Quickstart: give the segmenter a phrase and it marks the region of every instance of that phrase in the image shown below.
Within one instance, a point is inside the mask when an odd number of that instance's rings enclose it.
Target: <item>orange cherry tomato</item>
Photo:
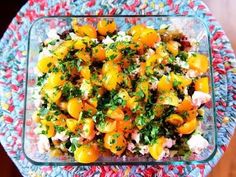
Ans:
[[[185,123],[181,126],[177,128],[177,131],[181,134],[190,134],[196,130],[197,126],[197,119],[195,118]]]
[[[192,103],[191,97],[189,96],[185,96],[184,100],[179,104],[176,110],[178,112],[182,112],[190,110],[194,108],[194,107]]]
[[[179,51],[179,48],[180,44],[178,42],[174,41],[170,41],[168,42],[167,42],[166,46],[168,51],[171,53],[172,53],[173,56],[177,56]]]
[[[74,49],[79,50],[83,50],[84,52],[86,48],[86,44],[81,40],[77,40],[74,44]]]
[[[82,120],[82,125],[83,123],[81,136],[86,139],[91,140],[95,137],[95,131],[94,129],[95,125],[92,118],[86,118]]]
[[[67,110],[70,115],[74,118],[79,119],[80,115],[80,114],[82,110],[83,105],[81,100],[78,98],[73,98],[68,101]]]
[[[166,123],[167,122],[173,125],[178,126],[182,125],[184,122],[184,120],[180,115],[176,114],[172,114],[166,119]]]
[[[205,93],[209,93],[209,81],[208,77],[202,77],[204,78],[199,78],[199,79],[195,81],[195,90],[197,91],[201,91]]]
[[[188,60],[188,62],[190,69],[192,69],[200,73],[204,73],[207,72],[209,66],[208,61],[208,60],[207,56],[200,54],[195,54],[191,56]]]
[[[55,136],[56,132],[54,126],[54,124],[50,121],[45,120],[41,120],[41,123],[45,126],[47,127],[47,134],[46,134],[48,138],[50,138],[54,136]]]
[[[91,72],[90,71],[89,66],[83,66],[81,70],[80,69],[80,73],[83,78],[87,80],[89,80],[91,76]]]
[[[160,35],[153,29],[147,28],[143,30],[140,36],[140,39],[143,44],[149,47],[154,47],[154,44],[160,41],[161,40]]]
[[[99,151],[97,145],[93,145],[92,143],[91,145],[85,144],[87,145],[83,145],[77,148],[74,153],[74,157],[77,162],[82,163],[87,163],[85,164],[95,162],[99,157]]]
[[[50,74],[47,80],[47,85],[52,88],[63,85],[65,83],[65,79],[63,73],[61,72],[57,72],[55,73],[50,73]]]
[[[131,131],[133,127],[132,120],[130,119],[128,120],[121,120],[117,121],[117,125],[116,128],[117,126],[117,131],[124,132],[130,132]]]
[[[172,83],[171,82],[169,78],[168,80],[168,77],[164,75],[163,75],[159,81],[157,85],[157,87],[158,91],[162,92],[163,91],[171,91],[169,90],[173,89]]]
[[[99,45],[95,47],[92,49],[92,57],[97,60],[100,61],[102,61],[106,59],[105,50],[101,45]]]
[[[117,121],[112,119],[107,118],[105,121],[100,123],[96,125],[97,130],[100,132],[104,133],[108,133],[116,131],[117,123]]]
[[[103,19],[99,21],[97,25],[97,29],[99,33],[100,34],[104,36],[107,35],[108,29],[108,24],[106,20]]]
[[[119,120],[123,120],[124,118],[124,113],[120,107],[118,107],[114,110],[110,109],[109,108],[107,112],[107,116],[112,119]]]
[[[103,78],[103,85],[106,89],[110,91],[116,88],[116,87],[118,83],[118,72],[114,70],[111,70],[105,74]]]
[[[76,58],[80,59],[86,63],[90,63],[91,59],[89,53],[83,51],[79,51],[75,53]]]
[[[47,73],[50,69],[52,69],[57,61],[57,58],[54,56],[48,56],[50,57],[45,57],[40,59],[37,64],[37,67],[39,71],[43,73]]]
[[[113,60],[115,64],[116,63],[117,63],[121,61],[122,56],[121,52],[120,52],[116,50],[111,49],[107,49],[105,52],[106,58],[110,60]]]
[[[83,106],[83,110],[86,111],[90,112],[92,115],[96,114],[97,110],[94,106],[91,105],[86,102],[84,102]]]
[[[66,119],[66,124],[68,128],[71,132],[76,133],[78,131],[79,127],[79,125],[78,120],[72,119],[73,118],[70,118]]]
[[[82,36],[87,36],[93,38],[97,38],[97,33],[95,28],[91,25],[84,25],[80,27],[80,30],[82,34]]]
[[[112,132],[110,133],[106,133],[104,137],[104,147],[108,149],[113,153],[117,155],[121,155],[124,151],[126,148],[127,143],[125,138],[124,137],[123,133],[119,132]]]

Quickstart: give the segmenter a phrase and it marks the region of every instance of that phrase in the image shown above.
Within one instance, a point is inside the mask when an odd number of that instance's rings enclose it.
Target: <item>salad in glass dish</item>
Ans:
[[[42,42],[35,71],[38,75],[37,82],[37,87],[34,91],[35,104],[37,108],[32,117],[37,124],[37,128],[33,131],[39,135],[38,148],[40,153],[49,152],[51,156],[58,157],[67,154],[73,156],[78,163],[91,163],[97,161],[100,157],[109,156],[129,157],[136,156],[146,156],[158,160],[168,157],[181,156],[188,156],[193,153],[199,154],[210,144],[201,134],[200,125],[204,116],[203,106],[211,100],[209,92],[209,79],[207,73],[209,69],[209,60],[206,55],[190,51],[193,45],[183,33],[177,30],[173,30],[167,25],[163,25],[158,29],[140,23],[134,25],[126,31],[120,31],[115,21],[103,18],[95,26],[88,24],[79,24],[74,19],[71,24],[72,28],[61,33],[54,30],[48,31],[48,38]]]

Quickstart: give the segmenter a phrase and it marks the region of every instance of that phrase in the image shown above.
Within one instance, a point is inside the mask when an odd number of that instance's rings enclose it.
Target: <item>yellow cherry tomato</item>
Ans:
[[[117,155],[121,155],[124,151],[126,148],[127,143],[125,138],[124,137],[123,133],[119,132],[112,132],[110,133],[106,133],[104,137],[104,147],[108,149],[113,153]]]
[[[157,85],[157,87],[158,91],[162,92],[163,91],[170,91],[172,88],[173,90],[173,88],[172,84],[170,80],[167,76],[163,75],[159,81]]]
[[[61,72],[58,72],[54,73],[50,73],[50,74],[47,80],[47,85],[52,88],[55,87],[63,85],[65,83],[65,79],[63,73]]]
[[[171,81],[174,87],[177,87],[182,90],[188,86],[192,83],[192,80],[191,79],[181,75],[178,75],[173,72],[170,73]]]
[[[166,123],[167,122],[173,125],[178,126],[182,125],[184,122],[184,120],[180,115],[176,114],[172,114],[166,119]]]
[[[197,126],[197,120],[198,119],[194,118],[193,119],[185,123],[181,126],[177,128],[178,133],[183,134],[190,134],[196,130]]]
[[[134,110],[136,107],[137,109],[137,107],[139,103],[137,102],[138,98],[135,96],[131,97],[130,99],[128,99],[126,107],[127,106],[130,110]]]
[[[165,142],[166,141],[164,137],[159,137],[161,138],[158,138],[154,144],[150,145],[149,146],[149,152],[152,157],[156,160],[161,160],[160,157],[163,151],[163,146]]]
[[[91,140],[95,137],[95,131],[94,129],[95,125],[92,118],[86,118],[82,120],[82,125],[83,123],[81,136],[86,139]]]
[[[168,41],[166,45],[167,49],[173,56],[177,56],[179,51],[179,48],[180,44],[178,42],[174,41]]]
[[[207,72],[209,66],[208,61],[208,60],[207,56],[206,56],[202,54],[196,54],[192,55],[192,56],[188,58],[188,62],[190,69],[192,69],[200,73],[204,73]]]
[[[105,55],[107,59],[112,60],[116,63],[120,62],[120,61],[122,57],[121,51],[120,53],[118,50],[108,49],[106,49],[105,54]]]
[[[159,42],[161,40],[160,35],[153,29],[147,28],[143,30],[140,36],[140,39],[143,44],[149,47],[153,47],[155,43]]]
[[[195,90],[197,91],[201,91],[205,93],[209,93],[209,81],[208,77],[202,77],[204,78],[200,78],[195,81]]]
[[[80,115],[80,114],[82,110],[83,105],[81,100],[78,98],[73,98],[68,101],[67,110],[70,115],[74,118],[79,119]]]
[[[148,81],[143,81],[139,83],[138,84],[136,90],[136,95],[138,99],[140,99],[144,97],[144,101],[147,102],[148,98],[149,89],[149,85]]]
[[[89,80],[91,76],[91,72],[90,71],[89,66],[83,66],[81,70],[80,69],[80,73],[83,78],[87,80]]]
[[[108,109],[107,114],[108,117],[112,119],[119,120],[123,120],[124,118],[124,113],[120,107],[115,108],[117,109],[111,110],[113,109]]]
[[[77,58],[85,62],[86,63],[90,63],[91,59],[89,53],[83,51],[79,51],[75,53],[76,58]]]
[[[178,106],[179,104],[179,99],[177,95],[174,91],[166,91],[168,92],[163,92],[158,98],[157,103],[161,104],[166,105]]]
[[[107,20],[103,19],[99,21],[97,25],[97,27],[98,33],[104,36],[107,35],[108,29],[108,25]]]
[[[106,55],[105,50],[101,45],[99,45],[93,48],[92,49],[92,56],[95,60],[102,61],[106,59]]]
[[[131,131],[133,127],[132,120],[130,119],[128,120],[121,120],[117,121],[117,125],[116,128],[117,126],[117,131],[124,132],[130,132]]]
[[[80,35],[83,36],[87,36],[91,38],[97,38],[97,33],[95,28],[91,25],[84,25],[80,27]]]
[[[112,70],[118,72],[119,68],[119,66],[112,61],[111,60],[106,62],[103,64],[102,70],[102,74],[106,74],[108,72]]]
[[[45,94],[48,96],[49,100],[55,103],[56,102],[59,100],[62,94],[62,92],[61,91],[54,88],[47,88],[49,89],[45,89]]]
[[[106,89],[110,91],[116,88],[118,81],[118,72],[113,70],[111,70],[105,74],[103,78],[103,85]]]
[[[66,124],[68,128],[71,132],[76,133],[78,131],[79,125],[78,121],[74,119],[69,118],[67,119],[66,120]]]
[[[83,145],[79,147],[75,150],[74,155],[75,160],[80,163],[87,163],[85,164],[95,162],[99,157],[99,151],[97,146],[95,145]]]
[[[44,119],[45,120],[41,120],[41,123],[45,126],[47,127],[47,134],[46,134],[48,138],[50,138],[54,136],[55,136],[56,130],[55,132],[54,124],[50,121],[48,121]]]
[[[109,33],[112,33],[116,31],[117,27],[116,28],[116,23],[113,21],[109,21],[108,24],[108,28],[107,29]]]
[[[45,73],[46,73],[51,69],[52,69],[57,61],[56,57],[54,56],[47,56],[49,57],[44,57],[39,60],[37,64],[37,68],[40,72]]]
[[[67,55],[72,47],[73,47],[74,41],[70,40],[69,41],[65,41],[58,46],[53,52],[55,56],[59,59],[64,59]]]
[[[78,40],[74,43],[74,49],[79,50],[83,50],[84,52],[86,48],[86,44],[80,39]]]
[[[138,25],[132,26],[129,31],[129,33],[133,36],[133,40],[136,41],[140,38],[141,33],[143,32],[146,27],[144,25],[140,24]]]
[[[102,133],[108,133],[116,131],[117,121],[112,119],[107,118],[105,121],[100,123],[96,125],[97,130]]]

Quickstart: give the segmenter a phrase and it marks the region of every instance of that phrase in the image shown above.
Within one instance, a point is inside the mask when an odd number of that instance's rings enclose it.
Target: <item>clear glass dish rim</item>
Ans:
[[[68,165],[75,166],[94,166],[117,165],[121,166],[122,165],[184,165],[199,164],[206,163],[213,159],[217,151],[217,131],[216,122],[215,97],[214,88],[213,69],[212,62],[213,60],[211,50],[210,36],[210,32],[208,27],[206,23],[200,17],[193,15],[73,15],[69,16],[44,16],[37,19],[30,26],[28,34],[27,51],[26,74],[25,78],[24,91],[25,96],[24,101],[24,109],[23,126],[22,147],[23,153],[27,160],[29,160],[32,164],[37,165],[41,165],[64,166]],[[201,160],[189,160],[169,161],[163,161],[141,162],[136,161],[122,162],[95,162],[87,164],[84,164],[76,162],[42,162],[36,161],[30,158],[27,154],[25,150],[25,143],[26,119],[27,93],[28,87],[27,83],[28,79],[28,73],[30,46],[30,41],[31,31],[34,25],[39,21],[43,19],[64,18],[104,18],[102,17],[113,18],[144,18],[148,17],[155,18],[165,18],[163,17],[172,18],[170,17],[177,18],[187,18],[198,19],[203,25],[207,33],[208,46],[208,50],[210,62],[210,67],[211,89],[212,103],[214,126],[213,125],[214,131],[214,139],[215,143],[214,145],[214,149],[210,156],[205,159]]]

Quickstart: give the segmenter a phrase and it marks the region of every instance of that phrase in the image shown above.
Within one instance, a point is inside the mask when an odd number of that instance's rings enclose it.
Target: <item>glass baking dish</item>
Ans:
[[[214,157],[216,150],[216,128],[214,90],[212,60],[210,49],[209,35],[208,28],[201,19],[191,16],[88,16],[75,16],[67,17],[59,16],[57,17],[43,17],[34,22],[29,32],[28,43],[27,72],[25,90],[25,106],[24,121],[23,144],[23,150],[28,160],[34,164],[41,165],[83,165],[76,162],[72,156],[65,155],[58,158],[52,157],[48,153],[40,154],[37,148],[37,144],[39,137],[34,132],[36,125],[32,119],[32,115],[36,108],[33,103],[34,99],[33,94],[36,84],[37,76],[34,71],[38,60],[38,56],[40,49],[40,43],[47,38],[47,32],[52,29],[55,29],[58,33],[62,33],[63,31],[71,29],[71,23],[72,19],[76,19],[81,24],[96,24],[101,18],[105,18],[114,20],[120,30],[124,31],[131,27],[134,24],[146,24],[147,26],[151,26],[157,29],[162,25],[167,25],[171,28],[180,30],[191,40],[195,40],[198,44],[198,46],[190,50],[208,55],[210,68],[207,75],[209,77],[210,93],[212,97],[211,103],[204,107],[205,113],[203,121],[200,125],[203,132],[203,137],[207,139],[209,143],[209,147],[205,149],[202,153],[198,155],[194,154],[190,155],[187,159],[183,157],[169,157],[159,161],[157,161],[149,157],[144,156],[140,157],[128,157],[124,158],[111,156],[112,157],[101,157],[97,162],[85,165],[105,165],[146,164],[176,164],[185,163],[189,164],[196,163],[205,163]]]

